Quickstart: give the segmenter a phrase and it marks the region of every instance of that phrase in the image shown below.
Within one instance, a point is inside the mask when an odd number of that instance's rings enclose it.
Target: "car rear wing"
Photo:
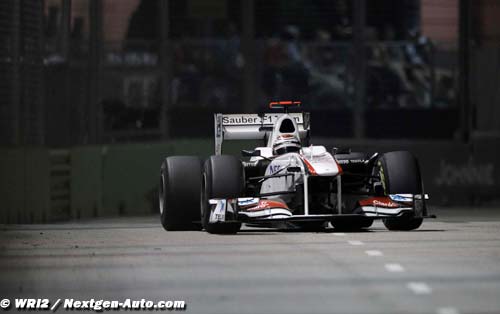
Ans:
[[[224,140],[251,140],[260,139],[265,140],[271,133],[275,123],[284,113],[247,114],[224,114],[218,113],[214,115],[215,125],[215,154],[219,156],[222,152],[222,144]],[[287,113],[296,120],[300,137],[302,139],[309,139],[310,124],[309,113],[300,112],[302,113]]]

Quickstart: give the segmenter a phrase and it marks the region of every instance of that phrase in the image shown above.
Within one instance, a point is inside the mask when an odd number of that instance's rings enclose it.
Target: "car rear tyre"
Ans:
[[[242,162],[234,156],[226,155],[216,155],[208,158],[204,165],[203,177],[201,187],[201,209],[202,223],[205,230],[210,233],[217,234],[233,234],[238,232],[241,227],[241,222],[234,221],[230,222],[221,222],[209,223],[210,211],[209,200],[217,198],[224,199],[238,198],[243,195],[244,187],[244,176]]]
[[[412,154],[406,151],[396,151],[383,154],[379,159],[377,163],[377,167],[383,188],[386,195],[393,194],[422,194],[422,184],[420,171],[418,162]],[[394,230],[407,231],[419,228],[423,222],[423,218],[416,218],[411,215],[407,215],[401,217],[384,219],[383,223],[388,230]]]
[[[168,231],[176,231],[201,230],[200,219],[200,200],[199,191],[201,187],[202,176],[201,161],[198,157],[190,156],[173,156],[165,159],[161,167],[159,193],[159,203],[161,218],[161,225]]]

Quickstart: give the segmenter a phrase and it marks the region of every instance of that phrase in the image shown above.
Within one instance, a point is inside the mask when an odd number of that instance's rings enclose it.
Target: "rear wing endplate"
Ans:
[[[284,113],[249,114],[224,114],[218,113],[214,115],[215,125],[215,154],[219,156],[222,152],[222,144],[224,140],[245,140],[266,139],[272,132],[275,123]],[[310,124],[309,113],[287,113],[296,120],[299,131],[300,139],[309,139]]]

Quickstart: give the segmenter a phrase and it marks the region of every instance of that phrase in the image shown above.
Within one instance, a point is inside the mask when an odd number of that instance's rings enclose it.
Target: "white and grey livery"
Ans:
[[[308,113],[288,113],[288,107],[299,106],[300,102],[284,101],[270,103],[270,108],[284,108],[284,113],[261,114],[215,114],[215,154],[203,162],[196,156],[174,156],[166,158],[161,167],[159,198],[162,225],[168,230],[198,230],[202,228],[211,233],[236,233],[244,222],[253,226],[271,226],[300,228],[316,230],[324,228],[329,222],[337,229],[358,229],[370,227],[374,219],[381,219],[389,230],[416,230],[428,215],[426,204],[428,197],[423,191],[421,175],[416,157],[405,151],[371,154],[352,152],[348,149],[334,149],[330,152],[323,146],[309,144],[310,125]],[[223,141],[236,139],[262,140],[265,145],[254,149],[242,151],[243,160],[231,155],[222,155]]]

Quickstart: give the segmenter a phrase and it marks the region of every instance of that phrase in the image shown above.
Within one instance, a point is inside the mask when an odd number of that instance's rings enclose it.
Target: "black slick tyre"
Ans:
[[[200,219],[200,198],[199,191],[201,188],[202,174],[201,161],[198,157],[190,156],[173,156],[165,159],[161,166],[159,192],[159,203],[161,219],[161,223],[165,230],[171,231],[201,230]]]
[[[385,194],[422,194],[422,181],[418,162],[412,154],[406,151],[387,152],[381,156],[377,162],[377,166]],[[419,228],[423,222],[423,218],[416,218],[411,215],[404,215],[406,216],[384,219],[383,223],[388,230],[410,231]]]
[[[215,155],[210,157],[205,161],[203,173],[203,177],[201,187],[201,218],[203,227],[208,233],[219,234],[233,234],[238,232],[241,227],[241,222],[235,221],[210,223],[210,209],[209,200],[218,198],[223,199],[229,199],[241,197],[244,191],[244,177],[243,166],[240,160],[234,156],[226,155]]]

